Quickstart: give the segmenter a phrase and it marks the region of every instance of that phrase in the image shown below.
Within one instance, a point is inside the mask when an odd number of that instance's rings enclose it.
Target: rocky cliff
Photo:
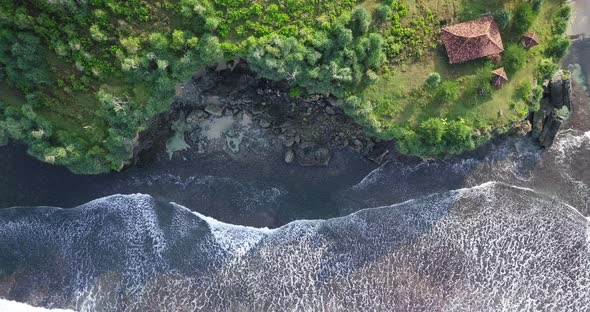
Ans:
[[[541,108],[537,111],[530,114],[529,120],[532,126],[532,137],[540,143],[543,147],[547,148],[551,147],[558,132],[561,126],[567,117],[565,112],[569,113],[573,109],[572,104],[572,95],[571,80],[567,71],[559,71],[551,80],[544,83],[544,96],[541,102]]]

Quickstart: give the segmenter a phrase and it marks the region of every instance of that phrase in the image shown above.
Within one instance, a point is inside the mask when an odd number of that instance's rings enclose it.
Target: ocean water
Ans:
[[[440,193],[398,204],[362,210],[353,214],[335,219],[296,221],[272,230],[226,224],[193,212],[179,205],[159,202],[147,195],[116,195],[94,201],[73,209],[47,208],[14,208],[0,211],[0,262],[3,271],[0,277],[0,296],[11,300],[81,311],[479,311],[530,311],[540,307],[545,311],[585,311],[590,309],[590,224],[574,207],[533,190],[497,182],[489,182],[478,186]]]

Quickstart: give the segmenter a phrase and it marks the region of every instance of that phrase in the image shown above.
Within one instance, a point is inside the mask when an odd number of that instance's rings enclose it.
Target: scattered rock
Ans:
[[[251,110],[250,110],[253,115],[256,115],[260,114],[264,111],[264,107],[261,105],[257,104],[252,106]]]
[[[204,110],[208,113],[216,117],[220,117],[223,116],[224,107],[223,106],[221,103],[217,104],[218,103],[208,103]]]
[[[368,154],[368,158],[372,161],[380,165],[381,164],[385,161],[390,152],[389,149],[384,146],[372,150],[372,152]]]
[[[263,128],[267,128],[271,126],[271,121],[267,120],[269,119],[264,118],[259,121],[259,125]]]
[[[523,121],[515,123],[513,127],[512,126],[512,131],[513,131],[515,135],[524,136],[531,132],[532,128],[530,121],[524,120]]]
[[[285,146],[288,147],[292,147],[295,143],[295,142],[294,138],[290,138],[292,137],[288,138],[285,142]]]
[[[338,105],[337,99],[333,97],[328,97],[327,100],[329,104],[330,105],[334,107],[337,107]]]
[[[310,102],[314,102],[319,100],[320,98],[320,96],[318,95],[312,95],[308,97],[307,96],[306,101]]]
[[[298,149],[296,154],[298,161],[301,166],[324,166],[328,165],[328,164],[331,159],[331,155],[330,150],[324,147],[310,146],[305,146]]]
[[[199,109],[196,109],[189,114],[186,119],[187,124],[188,124],[192,127],[194,127],[199,124],[201,120],[205,119],[208,115],[207,113]]]
[[[219,72],[222,71],[226,70],[228,69],[228,65],[226,61],[221,61],[217,64],[217,68],[216,66],[215,71]]]
[[[223,104],[223,103],[220,96],[205,96],[203,99],[203,103],[206,105],[215,105],[222,106]]]
[[[331,106],[326,106],[325,108],[325,112],[329,115],[335,115],[336,113],[333,107]]]
[[[287,163],[292,163],[294,161],[295,157],[295,152],[291,149],[289,149],[285,154],[284,161]]]

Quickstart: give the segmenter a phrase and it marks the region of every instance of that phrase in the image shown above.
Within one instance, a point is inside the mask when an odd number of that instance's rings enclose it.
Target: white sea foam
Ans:
[[[266,236],[273,232],[273,230],[266,228],[258,228],[225,223],[191,210],[179,204],[173,203],[174,206],[189,211],[193,214],[206,222],[210,229],[212,234],[215,238],[217,243],[226,251],[236,256],[241,256],[245,254]]]
[[[0,299],[0,311],[7,312],[74,312],[74,310],[66,309],[48,309],[40,307],[36,307],[23,303],[2,299]]]
[[[585,132],[580,134],[579,131],[567,130],[562,132],[558,135],[557,139],[554,144],[553,148],[557,153],[556,158],[560,164],[571,164],[569,157],[570,153],[578,153],[583,145],[590,145],[590,131]]]

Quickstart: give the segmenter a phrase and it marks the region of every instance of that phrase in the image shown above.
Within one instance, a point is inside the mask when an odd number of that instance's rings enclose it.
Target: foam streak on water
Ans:
[[[55,309],[46,309],[44,308],[31,306],[23,303],[8,300],[0,299],[0,311],[15,312],[74,312],[73,310]]]

